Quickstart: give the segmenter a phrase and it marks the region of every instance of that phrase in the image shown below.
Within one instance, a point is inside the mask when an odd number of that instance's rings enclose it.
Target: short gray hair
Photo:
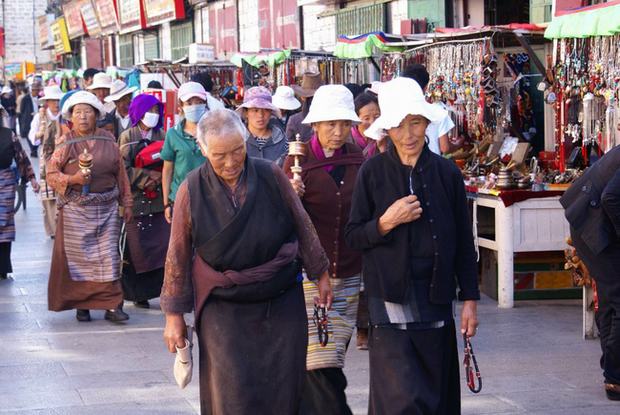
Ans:
[[[207,145],[207,136],[221,136],[240,135],[246,142],[248,137],[248,132],[239,115],[234,111],[227,109],[215,109],[207,112],[200,120],[197,127],[197,139],[206,149]]]

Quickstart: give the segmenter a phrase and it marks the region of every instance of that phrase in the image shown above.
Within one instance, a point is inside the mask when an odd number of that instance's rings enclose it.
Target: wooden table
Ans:
[[[559,202],[561,192],[539,192],[515,191],[521,193],[509,194],[468,188],[468,197],[473,200],[474,221],[476,234],[475,238],[479,247],[486,248],[497,252],[498,278],[498,307],[511,309],[514,305],[514,254],[524,252],[561,251],[567,247],[566,238],[570,234],[569,225],[564,216],[564,210]]]

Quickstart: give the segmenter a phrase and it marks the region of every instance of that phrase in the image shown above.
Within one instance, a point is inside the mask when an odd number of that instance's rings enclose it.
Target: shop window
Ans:
[[[552,18],[552,0],[530,0],[530,23],[537,24],[546,22],[550,22]]]
[[[119,35],[119,66],[124,68],[128,68],[134,66],[134,54],[133,35],[129,34],[130,35]]]
[[[193,26],[191,21],[179,25],[171,26],[171,49],[172,53],[171,56],[173,61],[180,59],[188,55],[189,45],[194,42]]]
[[[336,15],[336,29],[338,35],[346,35],[353,36],[378,31],[387,31],[386,19],[387,9],[387,4],[377,4],[361,7],[346,8],[338,11]]]
[[[144,36],[144,56],[145,60],[151,60],[160,58],[159,43],[159,38],[157,34],[149,34]]]

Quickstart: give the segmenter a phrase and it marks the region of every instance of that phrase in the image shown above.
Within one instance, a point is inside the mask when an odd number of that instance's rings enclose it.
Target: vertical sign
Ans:
[[[101,35],[101,28],[96,14],[95,9],[91,0],[83,0],[80,10],[82,15],[82,18],[86,27],[89,36],[94,37]]]
[[[80,8],[83,0],[74,0],[62,6],[63,8],[64,20],[66,24],[68,34],[70,39],[85,35]]]
[[[95,9],[101,29],[102,34],[109,34],[117,32],[119,30],[118,21],[114,0],[94,0],[94,5]]]

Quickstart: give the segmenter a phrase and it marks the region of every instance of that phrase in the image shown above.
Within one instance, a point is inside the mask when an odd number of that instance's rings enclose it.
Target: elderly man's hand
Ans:
[[[165,317],[166,321],[163,338],[170,353],[176,353],[176,347],[180,348],[185,347],[185,341],[187,334],[187,327],[184,318],[182,314],[171,314],[167,313]]]
[[[318,281],[318,290],[319,292],[318,305],[326,308],[331,309],[333,301],[333,293],[328,272],[326,270],[321,276]]]
[[[461,314],[461,334],[465,334],[469,337],[472,337],[476,335],[478,325],[477,314],[477,305],[476,301],[469,300],[464,302]]]

